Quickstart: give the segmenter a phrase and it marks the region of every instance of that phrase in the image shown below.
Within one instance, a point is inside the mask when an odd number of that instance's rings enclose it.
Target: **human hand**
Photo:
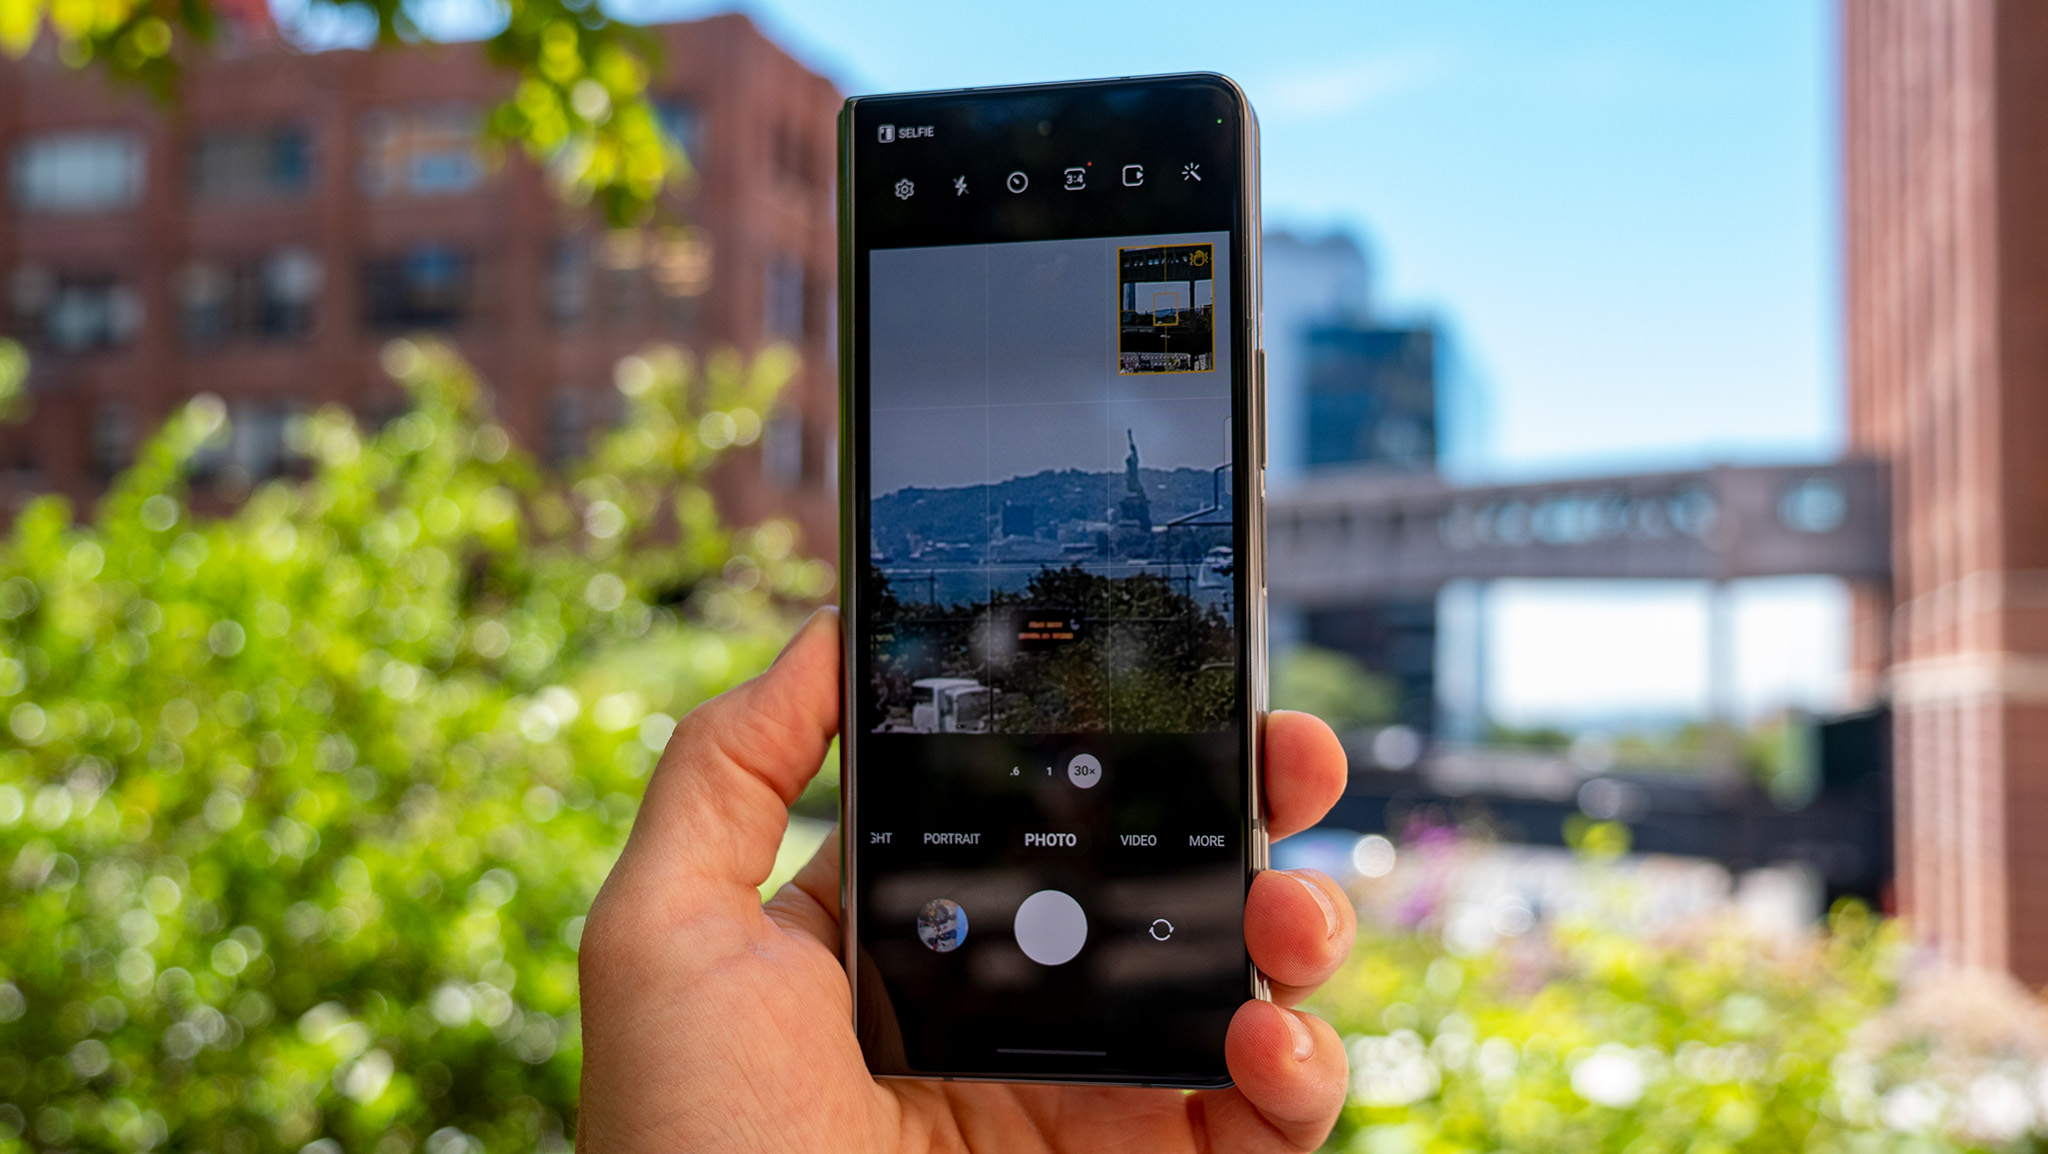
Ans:
[[[837,836],[764,906],[756,891],[773,866],[791,803],[815,774],[839,725],[839,618],[826,609],[808,621],[768,671],[695,710],[679,724],[657,766],[628,844],[587,918],[580,955],[584,1060],[577,1145],[584,1152],[972,1151],[977,1152],[1134,1151],[1269,1152],[1313,1150],[1326,1137],[1344,1100],[1347,1069],[1341,1041],[1328,1024],[1290,1008],[1332,974],[1351,947],[1356,919],[1343,890],[1315,871],[1267,871],[1256,876],[1247,899],[1244,933],[1252,959],[1271,981],[1274,1002],[1247,1001],[1231,1022],[1225,1049],[1234,1088],[1196,1093],[1108,1087],[875,1080],[868,1074],[852,1025],[851,991],[841,964]],[[1327,725],[1307,714],[1278,712],[1265,725],[1265,789],[1269,832],[1275,840],[1313,824],[1342,792],[1345,758]]]

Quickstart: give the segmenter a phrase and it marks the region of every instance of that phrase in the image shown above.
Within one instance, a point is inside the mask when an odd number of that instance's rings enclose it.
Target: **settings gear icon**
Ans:
[[[894,186],[894,192],[898,199],[907,200],[914,194],[915,186],[909,178],[902,178]]]

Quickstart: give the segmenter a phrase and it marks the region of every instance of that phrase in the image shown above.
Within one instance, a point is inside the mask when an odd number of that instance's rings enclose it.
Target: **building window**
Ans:
[[[582,391],[571,386],[557,388],[551,400],[549,412],[547,448],[550,462],[559,467],[579,459],[584,455],[586,444],[586,417]]]
[[[785,125],[774,133],[772,145],[776,175],[786,182],[806,187],[814,183],[814,174],[810,151],[806,146],[806,137],[801,131]]]
[[[194,143],[191,154],[191,182],[195,196],[201,199],[240,200],[297,195],[307,189],[311,174],[310,146],[306,133],[295,126],[255,130],[227,130],[204,133]]]
[[[694,338],[698,333],[702,317],[701,297],[663,295],[659,297],[660,323],[666,331],[679,339],[686,340]]]
[[[611,326],[622,329],[634,328],[639,319],[643,277],[639,267],[608,267],[603,270],[602,281],[606,318]]]
[[[229,403],[229,437],[224,444],[210,443],[193,454],[187,469],[199,479],[220,481],[231,486],[242,486],[284,474],[296,460],[287,436],[291,421],[299,414],[298,405],[281,401],[237,401]]]
[[[109,480],[128,467],[133,458],[136,424],[132,407],[120,401],[109,401],[99,405],[93,410],[91,430],[91,455],[96,474],[102,480]]]
[[[236,265],[196,261],[180,271],[175,285],[183,332],[188,343],[204,346],[235,338],[283,339],[304,336],[312,330],[324,270],[318,258],[301,248],[286,248],[253,262]]]
[[[384,109],[368,114],[364,119],[362,181],[366,191],[377,196],[398,194],[441,195],[468,192],[480,185],[484,170],[478,140],[484,124],[476,109],[467,105],[447,105],[401,111]]]
[[[675,298],[699,296],[708,290],[713,259],[711,242],[701,229],[668,229],[654,245],[649,270],[656,286],[663,295]]]
[[[80,352],[117,347],[127,343],[139,330],[143,317],[141,299],[132,289],[112,277],[91,275],[60,275],[36,265],[17,267],[10,286],[17,332],[39,338],[51,348],[64,352]]]
[[[254,332],[261,337],[280,338],[301,336],[309,332],[313,326],[314,310],[323,280],[324,270],[318,258],[303,249],[288,248],[269,255],[256,268]]]
[[[266,479],[284,473],[288,460],[287,429],[293,414],[289,405],[277,402],[236,403],[230,408],[231,438],[227,452],[227,465],[251,481]]]
[[[181,315],[181,328],[188,343],[199,345],[213,344],[226,339],[235,328],[234,302],[235,286],[233,274],[221,265],[208,262],[192,262],[179,271],[175,287]]]
[[[771,487],[779,489],[794,489],[803,481],[803,423],[801,411],[785,405],[771,416],[763,432],[761,461],[763,478]]]
[[[631,328],[639,322],[645,277],[643,272],[647,257],[648,237],[638,230],[618,229],[606,234],[599,245],[597,255],[601,270],[599,278],[604,316],[607,323],[618,328]]]
[[[704,119],[698,106],[691,100],[681,97],[663,97],[656,100],[655,107],[658,120],[664,135],[680,147],[693,171],[701,172],[705,169],[704,136]]]
[[[554,244],[546,288],[546,306],[551,317],[558,325],[569,325],[580,321],[588,312],[590,295],[589,266],[589,245],[581,236],[559,238]]]
[[[796,342],[802,339],[804,328],[804,303],[805,281],[803,263],[795,257],[783,256],[770,261],[767,272],[764,317],[764,330],[767,340]]]
[[[623,396],[614,389],[587,390],[571,385],[563,385],[555,390],[549,403],[546,448],[547,460],[556,467],[569,465],[588,456],[593,435],[616,427],[624,421]]]
[[[470,255],[445,246],[419,245],[398,256],[370,261],[365,267],[364,292],[367,324],[374,330],[453,327],[463,322],[469,309]]]
[[[10,177],[13,203],[26,212],[91,213],[131,208],[139,201],[143,187],[143,147],[132,134],[114,131],[52,133],[32,138],[17,145],[11,158]]]

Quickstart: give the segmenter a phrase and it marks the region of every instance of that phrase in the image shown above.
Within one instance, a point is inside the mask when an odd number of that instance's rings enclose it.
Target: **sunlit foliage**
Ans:
[[[296,431],[310,474],[261,487],[229,518],[195,518],[181,481],[187,459],[226,431],[221,403],[201,397],[170,422],[84,524],[54,497],[27,506],[0,547],[0,1149],[431,1152],[563,1149],[572,1134],[578,1061],[575,955],[582,915],[622,842],[650,765],[680,713],[767,660],[790,626],[784,605],[829,594],[830,568],[802,557],[786,524],[730,532],[719,523],[703,478],[730,445],[745,440],[792,367],[786,355],[717,359],[701,374],[673,352],[627,359],[618,372],[629,415],[568,481],[539,473],[481,407],[467,370],[443,348],[399,342],[384,357],[415,406],[375,433],[330,410]]]
[[[2048,1147],[2048,1007],[2004,974],[1948,972],[1915,955],[1901,927],[1846,901],[1807,934],[1765,929],[1734,909],[1657,924],[1643,921],[1650,899],[1618,864],[1626,839],[1584,838],[1578,894],[1554,893],[1555,908],[1534,913],[1516,900],[1477,910],[1453,877],[1460,854],[1428,836],[1399,850],[1404,872],[1388,872],[1396,851],[1384,838],[1365,838],[1353,890],[1363,912],[1360,944],[1348,964],[1311,1002],[1345,1038],[1351,1070],[1348,1103],[1326,1149],[1364,1154],[1493,1154],[1504,1151],[1875,1154],[2037,1151]],[[1487,924],[1472,934],[1474,912]]]

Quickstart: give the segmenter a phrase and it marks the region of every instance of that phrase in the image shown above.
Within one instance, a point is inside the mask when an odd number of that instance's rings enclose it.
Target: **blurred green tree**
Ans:
[[[570,200],[593,201],[610,225],[644,224],[654,215],[660,188],[688,168],[679,144],[665,135],[646,92],[650,75],[660,65],[657,42],[640,29],[613,19],[594,0],[493,0],[504,25],[487,43],[490,59],[516,76],[516,88],[489,117],[490,136],[523,148],[550,167]],[[182,61],[215,38],[229,4],[203,0],[0,0],[0,50],[19,59],[46,33],[54,37],[62,60],[76,67],[98,67],[117,80],[138,83],[162,99],[174,99]],[[378,43],[385,45],[423,41],[419,0],[307,0],[313,9],[373,15]]]
[[[1297,710],[1317,715],[1340,734],[1394,721],[1398,705],[1398,692],[1391,679],[1373,673],[1347,654],[1311,646],[1297,646],[1275,654],[1271,677],[1270,698],[1273,708]]]
[[[629,416],[568,479],[545,477],[482,408],[468,370],[443,347],[399,341],[384,356],[415,407],[372,434],[339,410],[318,413],[295,431],[311,475],[267,484],[227,519],[195,520],[181,482],[192,454],[225,434],[222,404],[202,396],[161,430],[85,524],[55,497],[25,507],[0,549],[0,1149],[410,1152],[567,1149],[579,1071],[575,955],[582,916],[627,833],[644,778],[679,714],[769,659],[790,624],[776,606],[828,593],[831,568],[799,556],[788,525],[724,529],[702,481],[727,446],[746,438],[793,367],[786,354],[713,358],[702,372],[672,351],[629,358],[618,368]]]

